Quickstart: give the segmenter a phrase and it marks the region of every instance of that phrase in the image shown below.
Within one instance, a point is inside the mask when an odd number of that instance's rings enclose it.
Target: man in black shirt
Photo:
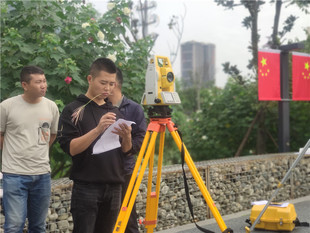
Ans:
[[[59,122],[59,133],[58,138],[61,148],[72,157],[73,165],[70,177],[74,182],[71,201],[71,210],[74,226],[73,233],[111,233],[117,218],[121,203],[121,187],[124,180],[123,160],[124,154],[128,153],[132,148],[131,127],[125,124],[121,124],[119,128],[112,131],[120,136],[121,147],[98,154],[92,154],[93,147],[104,131],[119,118],[124,118],[118,109],[112,105],[107,98],[115,86],[116,70],[115,64],[110,60],[106,58],[100,58],[93,62],[87,79],[89,86],[85,95],[78,96],[76,100],[66,106],[61,114]]]

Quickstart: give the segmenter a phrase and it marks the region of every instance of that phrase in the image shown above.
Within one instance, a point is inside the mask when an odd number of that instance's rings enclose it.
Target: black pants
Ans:
[[[121,204],[121,184],[88,184],[75,182],[72,189],[71,210],[74,226],[73,233],[112,233],[116,222]]]
[[[134,203],[132,211],[128,221],[127,226],[125,232],[126,233],[139,233],[139,231],[137,221],[138,215],[137,217],[136,208],[136,203]],[[127,190],[131,177],[132,174],[127,174],[129,175],[125,175],[125,183],[123,184],[122,191],[122,200],[123,200]]]

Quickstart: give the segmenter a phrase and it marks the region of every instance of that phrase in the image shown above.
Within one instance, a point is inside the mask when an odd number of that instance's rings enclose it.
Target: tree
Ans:
[[[109,10],[102,16],[90,5],[86,5],[80,0],[71,1],[67,0],[48,1],[44,0],[30,1],[1,1],[1,44],[2,48],[1,59],[1,100],[17,94],[21,93],[19,74],[22,67],[29,64],[38,65],[44,69],[48,83],[48,91],[47,96],[58,104],[60,110],[78,95],[85,92],[88,85],[86,79],[90,65],[97,57],[108,57],[115,61],[116,65],[120,67],[126,77],[123,87],[125,93],[129,93],[134,100],[139,101],[144,91],[144,77],[149,53],[154,43],[150,37],[137,40],[130,40],[127,34],[130,30],[130,16],[129,1],[118,0],[108,4]],[[52,147],[51,162],[53,170],[53,176],[65,176],[70,166],[70,158],[64,154],[57,143]],[[71,81],[65,77],[71,77]],[[63,172],[57,174],[58,170]]]
[[[230,78],[224,89],[214,88],[202,90],[201,98],[202,102],[200,111],[192,111],[191,117],[188,117],[189,120],[183,123],[183,128],[185,129],[184,140],[191,154],[196,161],[216,158],[238,156],[255,154],[259,154],[257,146],[257,133],[262,129],[266,134],[265,151],[268,153],[274,153],[278,152],[277,133],[278,108],[277,103],[272,101],[260,104],[257,99],[257,86],[255,82],[245,81],[241,82],[237,79]],[[298,151],[305,143],[310,136],[308,125],[310,102],[300,101],[292,101],[290,105],[291,138],[290,145],[292,151]],[[189,101],[184,96],[184,90],[180,94],[184,108],[183,112],[189,109],[186,105],[193,106],[189,103],[195,100]],[[310,53],[310,32],[307,32],[308,35],[303,52]],[[263,117],[263,125],[259,125],[259,118]]]
[[[169,29],[172,30],[177,40],[177,45],[174,47],[170,49],[171,62],[172,66],[176,60],[179,50],[182,37],[184,28],[184,22],[186,15],[186,7],[184,4],[184,14],[182,15],[177,16],[175,15],[172,16],[168,25]]]
[[[242,23],[244,27],[251,30],[251,46],[249,46],[249,49],[252,53],[252,58],[249,62],[248,68],[253,70],[255,74],[251,77],[257,80],[257,67],[258,45],[259,40],[260,36],[258,32],[258,28],[257,21],[261,5],[265,4],[267,1],[257,0],[249,1],[245,0],[237,1],[232,0],[228,1],[222,0],[215,0],[216,3],[229,9],[234,9],[234,7],[242,6],[246,8],[249,12],[250,16],[245,17]],[[283,4],[283,0],[279,0],[275,1],[273,0],[269,2],[275,5],[275,15],[273,24],[272,28],[273,28],[272,34],[267,44],[272,48],[278,48],[281,44],[281,40],[283,40],[286,33],[290,32],[293,27],[295,21],[297,17],[290,15],[286,20],[283,27],[283,31],[279,31],[279,23],[281,8]],[[257,133],[257,143],[256,147],[259,154],[266,152],[266,140],[268,136],[265,125],[265,115],[269,105],[265,103],[259,103],[259,105],[254,124],[256,121],[259,126]],[[223,64],[225,72],[230,75],[242,85],[247,86],[244,83],[244,78],[241,74],[237,66],[232,66],[228,63]],[[307,8],[310,4],[310,2],[306,1],[297,1],[293,0],[291,1],[287,1],[287,5],[296,5],[306,12],[307,12]]]
[[[239,143],[242,139],[242,132],[245,132],[255,114],[256,109],[253,103],[257,102],[257,96],[253,96],[253,89],[255,85],[249,85],[247,89],[235,83],[232,79],[227,84],[223,90],[216,87],[201,90],[201,110],[193,114],[186,128],[185,142],[192,142],[186,146],[196,160],[202,160],[225,157],[231,157],[237,150]],[[249,143],[244,151],[245,154],[254,153]]]
[[[62,99],[66,104],[86,88],[87,84],[85,79],[91,62],[99,56],[105,56],[113,58],[118,66],[124,69],[124,74],[132,77],[130,85],[125,84],[124,91],[137,93],[142,96],[144,87],[141,81],[144,77],[148,54],[153,45],[153,41],[149,37],[137,41],[131,42],[125,40],[127,28],[130,28],[128,6],[127,1],[115,1],[115,6],[102,17],[89,5],[84,5],[79,1],[8,1],[0,3],[3,5],[1,22],[2,26],[1,39],[2,48],[1,59],[2,99],[15,95],[18,90],[12,92],[18,85],[18,73],[22,66],[32,63],[43,67],[47,76],[49,84],[49,91],[48,96],[53,99]],[[64,80],[68,76],[73,77],[72,81],[69,86]]]
[[[214,0],[217,4],[232,10],[236,7],[244,6],[249,12],[249,16],[245,17],[242,22],[242,25],[246,28],[251,30],[251,39],[250,43],[249,50],[252,54],[252,58],[249,62],[248,67],[250,69],[255,68],[255,72],[257,69],[257,60],[258,44],[260,37],[258,30],[258,15],[260,11],[261,6],[268,1],[262,0],[250,0],[252,1],[244,0],[239,1],[231,0]],[[297,18],[296,16],[291,15],[285,20],[282,31],[279,31],[279,22],[281,13],[281,9],[283,5],[283,0],[269,0],[270,4],[275,4],[275,15],[272,27],[273,29],[272,34],[268,43],[271,48],[278,48],[281,44],[282,39],[282,43],[286,34],[291,31]],[[293,5],[297,5],[301,10],[307,13],[308,6],[310,6],[310,1],[300,1],[290,0],[285,2],[287,6]],[[236,68],[234,65],[234,71]]]
[[[257,22],[258,24],[258,13],[260,10],[260,6],[266,2],[259,0],[255,0],[251,1],[243,0],[236,2],[233,0],[228,1],[224,0],[213,0],[218,4],[216,5],[221,5],[228,9],[234,9],[234,7],[244,6],[249,12],[250,16],[248,16],[244,18],[242,23],[244,27],[251,30],[251,45],[248,47],[252,54],[252,58],[249,62],[248,68],[252,68],[253,66],[257,64],[257,58],[258,44],[259,38]]]

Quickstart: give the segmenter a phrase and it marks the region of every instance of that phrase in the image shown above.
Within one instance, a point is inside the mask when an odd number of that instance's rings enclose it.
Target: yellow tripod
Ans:
[[[157,220],[158,205],[160,189],[160,185],[164,145],[166,127],[168,129],[180,151],[181,151],[183,143],[184,153],[185,151],[184,159],[188,166],[190,171],[198,186],[214,217],[222,233],[233,233],[233,229],[227,228],[201,177],[190,156],[190,155],[182,141],[175,125],[172,121],[170,117],[164,118],[166,117],[160,118],[151,118],[141,149],[137,158],[136,164],[121,207],[115,226],[113,233],[124,233],[141,183],[146,168],[149,161],[149,169],[147,191],[146,214],[144,224],[147,229],[147,233],[152,233],[156,226]],[[155,143],[159,132],[160,138],[158,156],[157,178],[156,183],[155,192],[152,192],[152,182],[154,161]]]

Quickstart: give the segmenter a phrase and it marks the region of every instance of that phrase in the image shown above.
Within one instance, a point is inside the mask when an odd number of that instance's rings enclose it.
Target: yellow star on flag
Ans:
[[[262,66],[263,68],[266,64],[267,66],[267,59],[263,57],[261,61]]]
[[[308,72],[309,70],[309,62],[306,62],[305,64],[305,68]]]

